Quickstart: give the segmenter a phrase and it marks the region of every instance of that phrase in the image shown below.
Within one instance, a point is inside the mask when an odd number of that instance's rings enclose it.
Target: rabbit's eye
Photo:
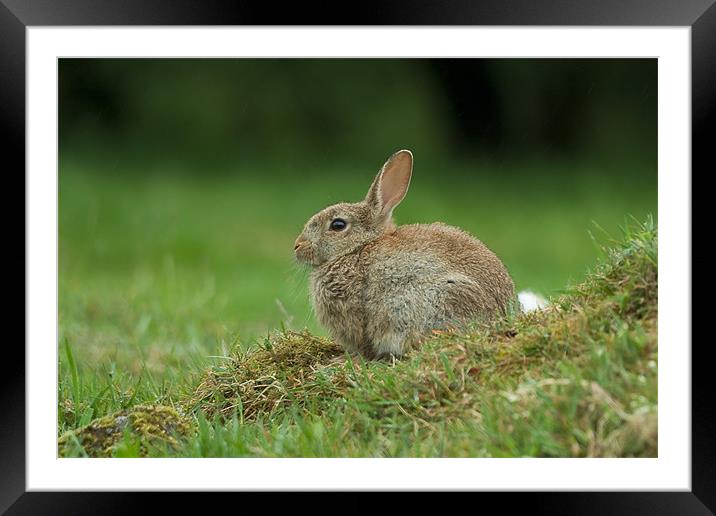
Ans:
[[[347,224],[345,220],[338,218],[337,218],[332,221],[330,225],[330,229],[336,231],[340,231],[346,228]]]

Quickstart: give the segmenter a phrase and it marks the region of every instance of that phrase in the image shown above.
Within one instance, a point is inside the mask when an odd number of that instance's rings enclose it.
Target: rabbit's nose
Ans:
[[[306,240],[303,236],[300,236],[296,239],[294,247],[294,251],[298,250],[301,246]]]

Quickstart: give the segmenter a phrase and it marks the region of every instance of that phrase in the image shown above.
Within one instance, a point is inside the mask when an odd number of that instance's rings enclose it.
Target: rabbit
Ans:
[[[413,155],[409,150],[400,150],[390,157],[376,176],[365,198],[358,203],[340,203],[327,207],[310,218],[295,242],[294,251],[297,260],[311,266],[310,281],[310,299],[318,320],[349,354],[359,354],[369,359],[401,357],[431,331],[449,327],[477,319],[489,319],[506,314],[518,302],[513,281],[500,259],[482,243],[463,230],[439,222],[397,226],[392,218],[393,210],[406,196],[412,175]]]

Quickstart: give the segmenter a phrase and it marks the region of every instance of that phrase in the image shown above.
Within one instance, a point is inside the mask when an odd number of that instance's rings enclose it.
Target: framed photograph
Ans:
[[[4,477],[0,507],[16,513],[106,511],[132,493],[107,496],[89,491],[531,491],[506,503],[539,503],[543,512],[707,514],[714,510],[713,420],[705,351],[691,340],[691,171],[710,170],[708,129],[715,125],[716,9],[711,1],[608,4],[548,2],[536,9],[525,2],[411,6],[401,2],[359,8],[352,20],[332,11],[273,12],[223,3],[29,3],[1,0],[3,133],[25,191],[25,355],[8,360],[2,433]]]

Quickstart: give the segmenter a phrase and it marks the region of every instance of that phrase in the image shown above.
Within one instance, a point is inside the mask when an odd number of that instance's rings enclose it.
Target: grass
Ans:
[[[192,411],[186,402],[197,397],[196,387],[208,379],[203,371],[233,365],[238,358],[279,342],[295,342],[297,332],[308,331],[315,344],[326,336],[309,311],[306,272],[295,267],[290,247],[307,217],[328,203],[362,196],[374,171],[361,168],[298,171],[266,170],[259,174],[237,169],[228,175],[198,179],[161,170],[127,169],[112,163],[76,161],[64,156],[60,163],[59,200],[59,249],[58,436],[82,428],[97,419],[141,406],[171,406]],[[448,177],[417,166],[409,195],[395,213],[399,223],[442,221],[461,226],[478,236],[504,259],[519,289],[531,289],[550,296],[562,295],[567,285],[582,283],[588,266],[602,253],[588,233],[596,219],[607,233],[616,233],[628,212],[642,220],[656,209],[656,183],[645,182],[643,169],[630,174],[597,173],[582,164],[532,163],[528,165],[497,163],[454,171]],[[299,412],[294,420],[256,405],[257,420],[238,427],[213,421],[216,411],[205,405],[205,412],[191,412],[190,418],[206,430],[201,435],[218,447],[222,439],[207,437],[215,433],[236,432],[223,443],[235,454],[269,453],[239,446],[271,434],[303,432],[305,440],[322,416]],[[417,443],[406,434],[405,439],[417,446],[426,454],[436,454],[429,441]],[[249,414],[223,412],[225,421],[248,419]],[[367,419],[363,438],[379,438]],[[190,453],[218,454],[222,451],[199,448]],[[175,455],[190,452],[187,447],[166,452]],[[131,438],[123,446],[129,451],[137,448]],[[324,427],[321,439],[328,439],[332,430]],[[371,375],[386,364],[371,364]],[[328,388],[320,376],[315,389]],[[595,231],[597,241],[605,239],[602,231]],[[285,328],[284,338],[275,336],[279,328]],[[356,444],[355,454],[369,450]],[[296,411],[302,404],[288,403]]]
[[[274,294],[287,292],[282,258],[301,223],[294,222],[306,206],[283,194],[280,202],[263,208],[258,185],[196,186],[207,190],[189,195],[181,184],[144,183],[135,190],[122,181],[112,187],[70,179],[61,183],[60,244],[60,328],[61,342],[58,427],[67,456],[94,455],[85,434],[103,415],[110,425],[140,407],[158,405],[189,421],[189,430],[168,433],[163,444],[147,444],[141,433],[111,430],[117,441],[101,453],[119,456],[368,456],[372,457],[425,456],[655,456],[657,452],[657,237],[654,222],[626,225],[623,238],[599,249],[603,259],[579,283],[561,293],[547,311],[514,317],[458,333],[437,333],[419,350],[396,363],[350,360],[309,321],[309,330],[293,331],[305,325],[295,318],[306,302],[287,298],[279,306],[271,303]],[[511,214],[492,222],[492,231],[476,232],[507,261],[520,288],[531,287],[549,294],[565,283],[570,264],[553,264],[550,289],[524,279],[529,273],[511,265],[515,245],[526,246],[537,265],[546,244],[556,262],[585,252],[577,240],[553,241],[536,221]],[[564,206],[550,208],[538,191],[529,203],[540,216],[556,218],[550,228],[582,222],[579,217],[564,217]],[[476,207],[454,192],[452,212],[442,220],[459,219],[460,209],[487,216],[497,205]],[[262,321],[275,329],[259,340],[242,337],[246,321]],[[432,197],[410,194],[428,210]],[[521,223],[520,235],[496,236]],[[620,201],[611,198],[603,202],[616,211]],[[316,182],[317,198],[329,193]],[[235,212],[236,221],[219,216]]]

